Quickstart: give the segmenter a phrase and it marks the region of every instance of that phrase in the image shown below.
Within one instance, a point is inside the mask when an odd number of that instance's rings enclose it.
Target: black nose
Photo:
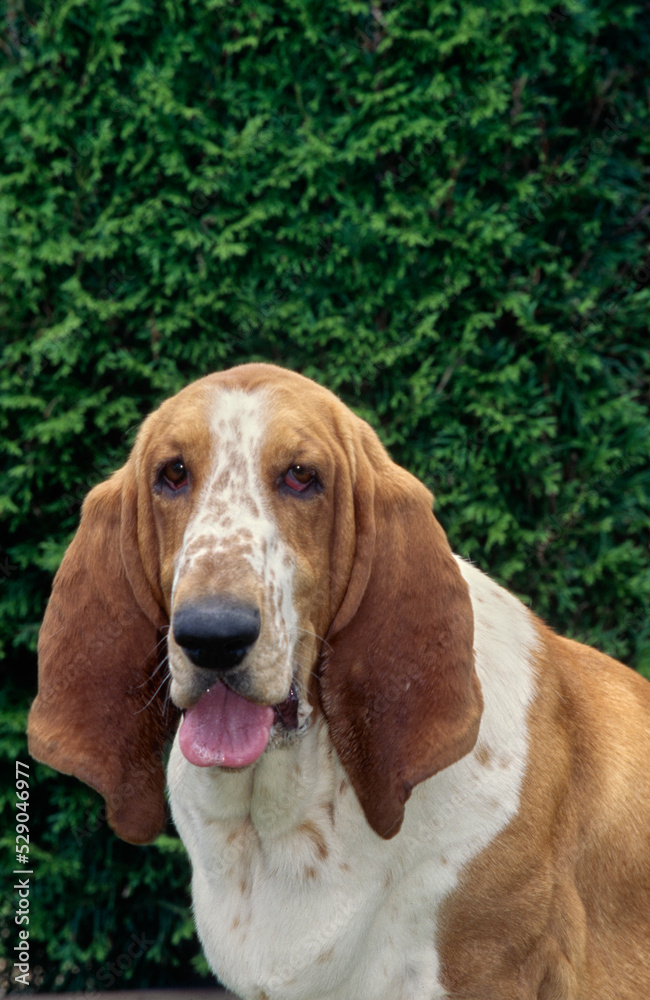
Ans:
[[[173,614],[173,634],[176,642],[195,665],[225,673],[238,665],[259,636],[260,628],[260,614],[257,608],[225,599],[213,599],[184,605]]]

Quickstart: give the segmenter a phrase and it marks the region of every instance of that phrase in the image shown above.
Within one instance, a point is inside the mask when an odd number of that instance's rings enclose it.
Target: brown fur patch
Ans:
[[[320,860],[325,860],[329,854],[329,849],[326,841],[321,829],[313,821],[306,821],[298,828],[298,833],[306,836],[315,848],[318,856]]]
[[[514,1000],[527,996],[548,1000],[636,1000],[650,996],[650,807],[650,686],[626,667],[590,648],[558,637],[538,622],[541,646],[536,696],[529,713],[529,757],[518,815],[503,832],[463,870],[458,889],[447,899],[441,915],[439,937],[443,984],[452,998],[475,996]]]

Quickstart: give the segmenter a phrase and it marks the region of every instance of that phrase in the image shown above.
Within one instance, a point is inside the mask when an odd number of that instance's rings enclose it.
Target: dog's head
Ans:
[[[168,400],[144,422],[126,465],[86,497],[80,526],[56,577],[39,640],[39,691],[28,720],[32,755],[89,783],[106,797],[110,824],[124,839],[143,843],[157,834],[164,817],[162,752],[183,710],[180,738],[182,752],[195,766],[245,767],[307,728],[314,713],[325,713],[333,742],[373,829],[386,838],[398,831],[411,787],[470,752],[477,737],[482,701],[473,662],[473,618],[467,589],[431,507],[432,497],[419,481],[391,461],[373,431],[329,392],[304,377],[269,365],[250,364],[201,379]]]

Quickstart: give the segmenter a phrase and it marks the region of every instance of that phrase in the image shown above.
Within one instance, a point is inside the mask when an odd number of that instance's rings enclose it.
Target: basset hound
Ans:
[[[28,722],[33,756],[90,784],[104,796],[114,831],[137,844],[154,838],[164,823],[166,742],[175,735],[166,771],[173,818],[192,862],[194,915],[205,954],[219,979],[244,1000],[646,1000],[650,997],[650,684],[633,671],[595,650],[558,636],[512,595],[452,552],[432,510],[432,496],[418,480],[392,462],[373,431],[330,392],[301,376],[267,364],[249,364],[202,378],[168,400],[144,422],[126,465],[87,496],[78,531],[56,576],[40,636],[39,691]]]

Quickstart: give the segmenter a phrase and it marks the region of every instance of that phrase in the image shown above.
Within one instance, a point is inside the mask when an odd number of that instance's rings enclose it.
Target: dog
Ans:
[[[165,745],[174,737],[166,775],[173,818],[191,859],[194,915],[205,954],[219,979],[244,1000],[642,1000],[650,996],[650,684],[636,673],[594,649],[558,636],[510,593],[451,551],[424,484],[392,462],[373,431],[333,394],[302,376],[267,364],[249,364],[199,379],[147,417],[125,466],[90,492],[74,539],[56,576],[39,639],[39,690],[29,718],[30,751],[37,758],[90,784],[104,796],[114,832],[134,844],[153,840],[165,822]]]

